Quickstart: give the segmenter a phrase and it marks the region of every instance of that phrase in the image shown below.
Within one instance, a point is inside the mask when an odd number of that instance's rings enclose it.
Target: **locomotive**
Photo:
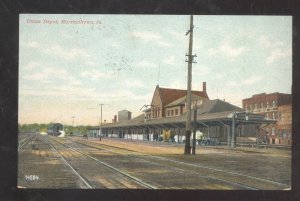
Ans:
[[[63,133],[63,125],[60,123],[54,123],[50,125],[47,129],[48,136],[49,135],[57,136],[61,135],[62,131]]]

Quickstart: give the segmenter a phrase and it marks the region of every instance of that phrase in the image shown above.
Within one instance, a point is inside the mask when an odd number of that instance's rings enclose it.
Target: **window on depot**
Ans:
[[[273,103],[273,107],[276,107],[276,103],[274,99],[272,105]]]
[[[274,120],[275,118],[275,113],[273,111],[272,116]]]
[[[272,127],[272,135],[275,135],[275,127]]]
[[[263,103],[261,103],[261,110],[263,107]]]
[[[178,115],[178,109],[175,109],[175,115]]]
[[[266,107],[269,108],[269,102],[267,100]]]

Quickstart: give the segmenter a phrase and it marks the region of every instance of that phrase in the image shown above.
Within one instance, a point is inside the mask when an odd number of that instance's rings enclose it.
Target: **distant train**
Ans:
[[[63,125],[60,123],[54,123],[50,125],[47,129],[47,134],[57,136],[59,136],[63,130]]]

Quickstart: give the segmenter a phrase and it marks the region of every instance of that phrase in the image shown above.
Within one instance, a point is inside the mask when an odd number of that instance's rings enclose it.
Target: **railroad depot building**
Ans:
[[[275,92],[277,93],[272,93],[268,94],[264,93],[254,95],[250,98],[243,99],[242,101],[244,110],[251,113],[264,115],[266,119],[271,119],[276,120],[276,125],[270,125],[264,128],[266,135],[266,139],[268,143],[273,144],[281,144],[290,145],[292,141],[292,94],[286,94]]]
[[[157,140],[159,135],[161,135],[165,130],[169,130],[175,133],[175,141],[179,143],[185,141],[186,113],[186,98],[187,90],[164,88],[156,85],[150,106],[150,108],[145,108],[144,113],[132,119],[117,121],[115,116],[112,123],[103,124],[101,128],[101,135],[105,137],[113,137],[129,139],[150,140]],[[258,114],[246,113],[243,109],[224,101],[218,99],[214,100],[210,100],[206,91],[206,84],[204,81],[202,91],[192,91],[192,127],[203,134],[203,138],[208,138],[217,143],[225,143],[233,147],[240,138],[253,138],[258,139],[261,135],[261,127],[267,125],[276,123],[276,120],[265,119],[263,115]],[[89,129],[91,135],[98,135],[100,132],[100,126]],[[130,111],[123,111],[124,114]]]

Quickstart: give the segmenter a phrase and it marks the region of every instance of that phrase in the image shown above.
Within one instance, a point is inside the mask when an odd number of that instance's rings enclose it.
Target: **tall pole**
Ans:
[[[193,27],[194,29],[193,22],[193,15],[191,15],[190,18],[190,28],[186,34],[190,34],[189,41],[189,53],[185,55],[188,56],[188,60],[185,61],[188,62],[188,70],[187,89],[187,102],[186,107],[187,111],[186,115],[186,137],[184,153],[186,155],[190,155],[191,153],[190,137],[191,135],[191,93],[192,73],[192,63],[196,63],[193,60],[196,55],[192,55],[193,41]]]
[[[235,148],[235,137],[236,139],[235,132],[236,132],[235,129],[236,124],[235,123],[235,118],[236,114],[237,113],[233,112],[232,123],[232,128],[231,143],[231,148]]]
[[[74,120],[75,116],[72,116],[72,130],[72,134],[75,135],[75,133],[73,133],[74,131]]]
[[[100,106],[100,130],[99,128],[100,132],[99,139],[101,142],[102,128],[102,105],[104,104],[99,104]]]
[[[196,127],[197,121],[197,101],[194,109],[194,119],[193,134],[192,154],[195,155],[196,153],[196,133],[197,125]]]

